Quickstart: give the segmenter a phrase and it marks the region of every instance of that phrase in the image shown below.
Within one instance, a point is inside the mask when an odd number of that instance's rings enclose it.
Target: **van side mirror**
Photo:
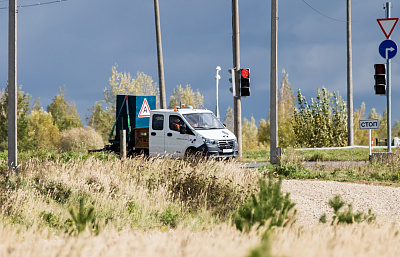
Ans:
[[[184,122],[180,128],[180,134],[186,134],[187,128],[186,124]]]

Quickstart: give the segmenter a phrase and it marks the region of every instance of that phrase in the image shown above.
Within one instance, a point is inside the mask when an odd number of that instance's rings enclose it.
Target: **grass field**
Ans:
[[[367,163],[359,168],[337,167],[332,170],[326,168],[314,171],[301,166],[302,156],[293,151],[286,151],[280,166],[267,166],[257,169],[244,169],[234,161],[201,160],[190,162],[172,159],[152,159],[140,157],[121,161],[113,155],[101,154],[92,155],[57,154],[39,151],[22,157],[19,167],[19,174],[8,176],[5,155],[0,155],[1,176],[0,181],[0,256],[203,256],[400,256],[400,247],[397,243],[399,239],[399,226],[396,220],[389,224],[317,225],[302,227],[295,223],[290,227],[274,229],[267,240],[262,240],[262,231],[240,232],[232,223],[232,214],[258,190],[258,180],[272,173],[290,178],[354,179],[358,176],[370,176],[371,180],[399,182],[399,160]],[[81,217],[77,222],[72,214]]]
[[[298,150],[294,150],[295,154],[304,161],[369,161],[369,152],[368,148],[343,148],[341,149],[316,149]],[[270,157],[269,150],[248,150],[243,152],[243,156],[240,160],[244,162],[270,162]],[[385,148],[374,148],[372,152],[385,152],[388,150]],[[293,149],[283,149],[283,156],[288,152],[293,151]],[[392,148],[392,152],[397,153],[400,151],[396,148]]]

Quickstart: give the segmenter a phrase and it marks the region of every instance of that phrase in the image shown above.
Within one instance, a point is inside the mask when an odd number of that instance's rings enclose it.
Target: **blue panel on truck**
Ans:
[[[116,118],[116,135],[115,140],[119,141],[120,135],[120,130],[124,129],[131,133],[129,133],[132,138],[134,136],[132,132],[134,128],[144,128],[149,126],[150,116],[150,111],[156,109],[156,96],[152,95],[117,95]],[[127,138],[128,143],[131,138]],[[129,125],[128,122],[128,114],[129,116]]]

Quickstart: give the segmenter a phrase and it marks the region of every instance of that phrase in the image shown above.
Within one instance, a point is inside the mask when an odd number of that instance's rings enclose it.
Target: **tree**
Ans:
[[[30,109],[29,107],[32,96],[28,94],[25,94],[22,90],[22,86],[19,86],[17,93],[17,138],[18,142],[17,146],[19,151],[28,150],[32,148],[31,144],[32,140],[28,137],[29,125],[29,121],[27,115]],[[0,92],[0,151],[8,150],[8,83],[5,90],[5,91]]]
[[[268,148],[269,148],[270,142],[270,122],[269,120],[261,119],[259,122],[258,131],[257,136],[258,142]]]
[[[295,141],[295,136],[293,128],[292,121],[294,113],[296,107],[295,102],[295,97],[292,88],[291,84],[288,79],[289,74],[283,70],[282,72],[284,75],[283,79],[281,83],[281,86],[278,92],[278,131],[279,129],[278,138],[278,142],[279,146],[286,148],[289,146],[294,145]]]
[[[184,104],[187,106],[191,106],[195,109],[201,108],[203,105],[203,101],[204,97],[200,93],[198,89],[196,93],[194,93],[190,85],[186,85],[185,89],[183,89],[181,85],[177,85],[170,97],[170,101],[169,108],[174,108],[177,106],[181,106],[179,105]]]
[[[377,113],[375,108],[372,108],[370,113],[368,117],[368,119],[378,119],[379,121],[379,129],[375,129],[371,131],[372,138],[387,138],[387,120],[386,109],[384,110],[384,114],[383,118],[380,114]]]
[[[225,124],[227,129],[228,129],[232,132],[234,132],[234,121],[233,110],[230,106],[227,108],[227,112],[224,119],[224,124]]]
[[[392,137],[400,137],[400,125],[399,121],[396,120],[394,126],[392,128]]]
[[[103,91],[104,99],[95,103],[92,108],[89,109],[90,115],[86,118],[88,125],[95,129],[102,137],[104,141],[107,141],[109,133],[116,118],[116,96],[119,94],[148,95],[156,95],[157,99],[157,107],[159,104],[159,91],[156,83],[154,83],[152,78],[142,72],[137,72],[135,79],[128,72],[117,72],[117,65],[112,67],[112,73],[107,86]]]
[[[244,119],[242,123],[242,130],[243,150],[253,150],[257,149],[259,145],[258,142],[257,133],[258,135],[258,129],[256,125],[255,126],[255,121],[254,117],[251,117],[250,121],[245,118]]]
[[[60,94],[57,94],[51,103],[47,107],[47,112],[51,113],[53,120],[53,124],[57,126],[60,131],[66,130],[72,128],[76,128],[83,127],[80,116],[78,112],[74,103],[70,104],[67,99],[65,99],[65,90],[59,89]]]
[[[347,110],[346,105],[342,98],[334,93],[332,94],[323,87],[322,90],[318,89],[318,96],[311,99],[311,104],[308,104],[304,96],[302,95],[300,89],[298,92],[298,101],[299,109],[295,110],[293,121],[293,127],[296,138],[295,143],[297,146],[312,147],[339,146],[343,146],[347,144]]]
[[[278,134],[278,145],[285,148],[289,146],[293,146],[295,143],[295,135],[292,122],[294,114],[295,108],[296,110],[295,98],[291,84],[288,78],[289,75],[284,69],[282,70],[283,76],[278,93]],[[260,119],[259,124],[257,138],[260,144],[269,147],[270,143],[270,120]]]
[[[32,110],[28,116],[30,128],[28,135],[33,140],[32,144],[35,148],[44,149],[56,149],[58,145],[59,135],[59,131],[57,126],[53,122],[53,118],[51,114],[47,112],[42,109],[38,110]]]
[[[361,130],[359,127],[359,121],[364,118],[366,107],[364,102],[362,102],[361,106],[355,110],[353,117],[354,138],[354,140],[355,145],[368,145],[368,130]]]

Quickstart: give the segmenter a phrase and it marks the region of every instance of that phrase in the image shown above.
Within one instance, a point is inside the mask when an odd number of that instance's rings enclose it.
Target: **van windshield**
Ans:
[[[225,126],[216,118],[214,114],[210,113],[192,113],[190,114],[185,114],[183,115],[184,117],[188,122],[191,127],[196,130],[209,129],[225,129]]]

